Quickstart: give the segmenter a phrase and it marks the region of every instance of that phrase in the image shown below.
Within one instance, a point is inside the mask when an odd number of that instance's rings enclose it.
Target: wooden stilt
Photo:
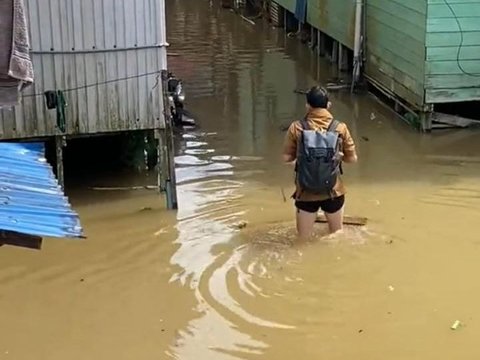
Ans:
[[[319,55],[323,57],[326,55],[326,37],[324,33],[319,30]]]
[[[173,210],[178,208],[175,167],[174,152],[174,145],[172,121],[171,118],[168,104],[167,83],[167,70],[162,70],[162,78],[164,106],[165,128],[164,145],[166,150],[165,152],[166,162],[165,160],[167,173],[166,176],[165,185],[167,204],[167,209]]]
[[[331,59],[330,59],[333,64],[335,64],[338,62],[339,54],[339,43],[336,41],[333,42],[333,43]]]
[[[165,129],[155,129],[155,138],[157,141],[157,183],[159,192],[164,192],[166,189],[167,167],[166,169],[167,162],[166,159],[165,136]]]
[[[339,43],[338,60],[338,67],[340,71],[347,71],[348,69],[348,48],[344,46],[345,45]]]
[[[316,29],[312,26],[310,29],[310,46],[313,51],[317,45]]]
[[[432,117],[430,112],[423,112],[421,113],[420,114],[420,120],[421,128],[422,132],[430,132],[432,129]]]
[[[64,189],[64,170],[63,153],[63,149],[66,144],[66,140],[65,136],[61,135],[57,135],[59,136],[55,136],[56,158],[56,164],[57,176],[58,182],[62,189]]]

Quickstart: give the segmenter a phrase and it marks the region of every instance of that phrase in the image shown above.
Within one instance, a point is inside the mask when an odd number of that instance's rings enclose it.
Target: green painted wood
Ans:
[[[459,46],[461,40],[460,33],[445,32],[447,33],[427,33],[426,39],[426,43],[428,47],[448,46]],[[480,37],[480,30],[475,32],[467,32],[463,34],[463,46],[471,46],[478,45]]]
[[[426,39],[425,91],[426,101],[431,103],[452,102],[480,100],[480,0],[447,0],[452,9],[448,7],[444,0],[429,0]]]
[[[296,0],[273,0],[282,7],[293,13],[295,12],[296,2]]]
[[[432,89],[426,89],[426,103],[442,103],[455,102],[474,101],[478,101],[480,98],[480,87],[475,87],[471,88],[466,88]]]
[[[425,76],[424,72],[426,51],[425,47],[427,0],[368,0],[366,5],[367,49],[366,75],[396,95],[408,102],[413,106],[422,108],[424,100],[424,82]]]
[[[308,0],[307,15],[307,22],[316,28],[320,30],[349,48],[353,50],[354,44],[355,18],[355,0]]]
[[[381,58],[372,54],[368,56],[368,62],[370,62],[370,66],[375,66],[381,72],[385,75],[391,77],[394,81],[402,84],[405,88],[419,96],[423,96],[423,85],[422,78],[418,78],[413,74],[408,73],[398,69],[397,64],[393,65],[390,63],[386,62],[384,57]]]
[[[457,18],[436,18],[428,19],[427,24],[427,32],[432,33],[454,33],[462,31],[467,32],[480,31],[480,15],[479,17]]]
[[[426,67],[426,75],[453,75],[457,74],[461,75],[465,72],[472,74],[476,74],[480,77],[480,59],[475,59],[473,60],[468,60],[458,61],[454,60],[444,61],[428,61]]]
[[[479,58],[480,50],[480,45],[476,46],[463,46],[458,54],[458,46],[442,47],[427,47],[427,61],[441,61],[456,60],[458,55],[460,60],[474,60]]]
[[[461,3],[457,4],[450,4],[456,16],[460,18],[465,17],[472,17],[480,16],[480,3]],[[444,4],[433,4],[429,5],[428,10],[428,15],[429,19],[442,18],[451,18],[453,15],[451,10],[448,6]]]
[[[367,78],[371,79],[378,83],[384,88],[392,93],[408,102],[411,106],[420,109],[422,108],[425,96],[418,94],[405,86],[406,82],[403,81],[404,79],[397,81],[392,75],[384,73],[375,63],[369,62],[366,65],[366,70]]]
[[[375,54],[381,54],[381,58],[384,63],[390,65],[396,69],[396,70],[418,79],[422,79],[424,75],[424,70],[423,66],[417,66],[419,65],[416,61],[409,60],[403,57],[399,57],[396,51],[391,48],[385,48],[377,43],[371,45],[370,49],[370,53]],[[421,87],[422,81],[419,81],[420,87],[421,92]],[[379,55],[374,55],[378,58]]]
[[[472,76],[464,74],[461,75],[457,74],[452,75],[429,75],[426,79],[426,89],[435,89],[458,88],[458,89],[465,88],[480,88],[480,76]]]
[[[373,19],[383,24],[383,26],[390,28],[398,32],[399,36],[404,38],[409,37],[416,40],[423,45],[425,40],[425,15],[420,14],[412,11],[407,10],[408,17],[398,17],[399,12],[405,12],[406,10],[399,5],[388,6],[383,6],[384,4],[380,7],[373,4],[367,8],[369,19]]]
[[[395,3],[400,5],[405,8],[412,10],[419,13],[423,15],[426,15],[427,11],[426,1],[424,0],[388,0],[391,4]],[[375,1],[371,0],[367,0],[368,3],[375,3]],[[377,3],[383,3],[383,1],[381,0],[376,0]]]
[[[435,4],[445,4],[446,2],[451,5],[456,4],[478,4],[478,0],[437,0],[428,0],[428,5]]]

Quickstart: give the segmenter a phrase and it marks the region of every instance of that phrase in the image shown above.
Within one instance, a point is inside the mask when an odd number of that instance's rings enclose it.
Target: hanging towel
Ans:
[[[33,67],[29,52],[29,43],[27,22],[25,14],[25,9],[24,0],[0,0],[0,108],[19,104],[20,93],[26,87],[32,84],[34,76]]]

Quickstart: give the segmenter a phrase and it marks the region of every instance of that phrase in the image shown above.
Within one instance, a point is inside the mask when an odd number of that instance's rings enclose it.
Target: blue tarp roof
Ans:
[[[0,143],[0,231],[4,231],[41,237],[59,237],[78,238],[83,237],[83,232],[78,215],[73,211],[56,178],[51,167],[45,159],[45,151],[43,143]]]

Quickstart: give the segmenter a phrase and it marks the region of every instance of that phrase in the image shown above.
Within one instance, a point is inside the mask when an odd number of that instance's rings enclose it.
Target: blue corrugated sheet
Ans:
[[[44,145],[40,143],[0,143],[0,230],[2,231],[41,237],[58,237],[79,238],[83,237],[83,232],[78,215],[73,211],[44,155]]]

